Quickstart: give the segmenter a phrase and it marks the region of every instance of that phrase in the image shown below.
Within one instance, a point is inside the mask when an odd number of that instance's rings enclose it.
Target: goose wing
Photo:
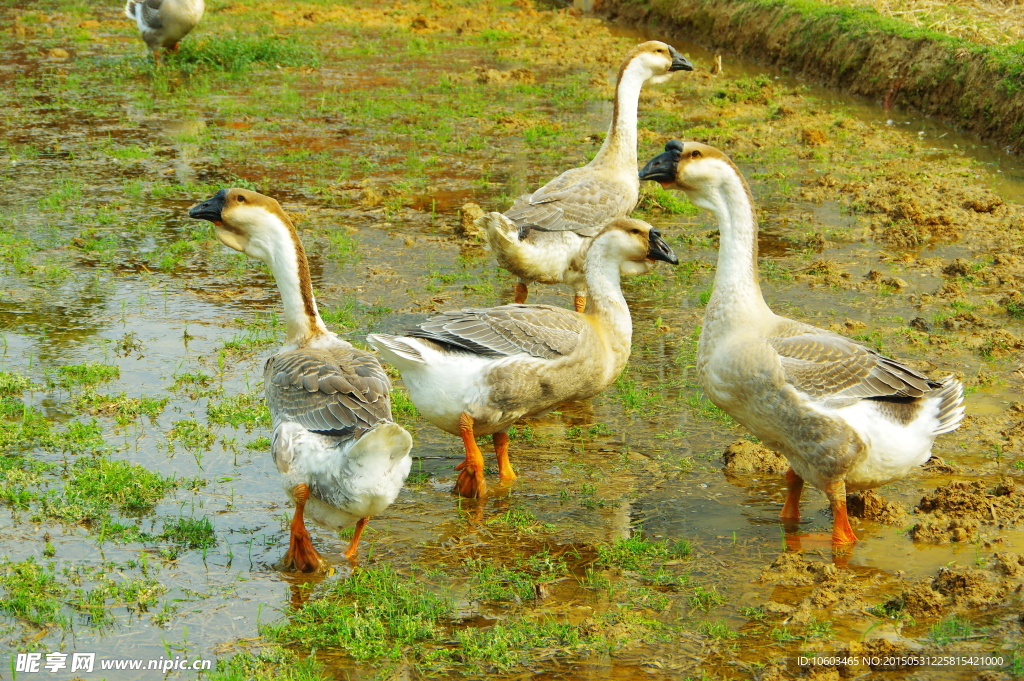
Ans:
[[[783,337],[771,337],[766,340],[778,353],[786,379],[793,387],[815,399],[856,398],[884,397],[888,396],[917,397],[940,387],[940,383],[931,380],[909,367],[839,335],[817,330]]]
[[[572,231],[586,237],[595,236],[604,222],[613,218],[628,215],[636,205],[636,194],[612,179],[578,172],[584,169],[576,169],[565,173],[532,194],[520,197],[505,215],[520,227],[528,227],[546,231]]]
[[[420,324],[406,335],[431,340],[454,348],[489,357],[497,357],[525,354],[540,358],[553,359],[570,354],[580,341],[580,337],[586,325],[579,314],[562,308],[545,305],[524,305],[513,304],[485,309],[467,309],[443,313]]]
[[[141,13],[142,23],[150,29],[158,29],[162,27],[163,23],[160,16],[160,10],[163,0],[141,0],[137,3],[138,7],[137,11]]]
[[[375,357],[352,348],[320,350],[301,349],[278,354],[267,360],[264,373],[265,394],[275,425],[283,421],[293,421],[312,431],[334,435],[362,434],[380,422],[391,420],[389,395],[391,382]]]

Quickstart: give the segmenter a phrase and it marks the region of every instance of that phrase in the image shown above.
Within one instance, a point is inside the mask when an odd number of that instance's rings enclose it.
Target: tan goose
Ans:
[[[693,70],[692,64],[672,47],[659,41],[648,41],[634,48],[627,56],[618,73],[612,120],[607,137],[594,159],[585,166],[566,171],[532,194],[521,196],[505,214],[491,213],[478,219],[500,266],[519,278],[515,288],[515,303],[526,303],[529,282],[537,281],[548,284],[567,283],[575,288],[575,310],[582,312],[586,304],[586,282],[582,271],[587,248],[603,224],[612,218],[629,216],[640,196],[637,175],[637,111],[640,92],[643,84],[663,82],[671,71]]]
[[[346,556],[354,561],[362,531],[369,518],[385,510],[396,498],[410,470],[412,437],[392,420],[390,408],[390,381],[374,355],[357,349],[328,330],[319,315],[313,292],[304,248],[292,224],[275,199],[243,189],[223,190],[190,210],[190,217],[213,221],[218,238],[228,246],[270,265],[283,301],[287,331],[285,345],[265,364],[264,387],[273,422],[271,453],[281,475],[286,493],[296,503],[285,566],[311,572],[323,563],[312,544],[304,523],[304,513],[329,528],[357,527]]]
[[[620,286],[620,275],[647,272],[655,259],[677,264],[676,257],[654,228],[642,221],[622,218],[609,222],[597,236],[587,255],[585,269],[591,300],[586,315],[554,306],[510,304],[488,309],[471,309],[449,312],[427,320],[404,336],[374,334],[366,338],[388,361],[400,370],[414,402],[424,419],[443,430],[462,437],[467,454],[454,489],[463,496],[474,498],[487,495],[483,458],[474,437],[493,433],[500,478],[505,484],[517,478],[508,459],[508,427],[521,417],[541,414],[566,401],[590,398],[604,390],[621,372],[630,354],[632,328],[630,314]]]
[[[204,14],[204,0],[126,0],[125,15],[136,22],[141,36],[153,54],[155,61],[159,62],[159,48],[177,50],[178,42],[197,26]]]
[[[692,202],[715,213],[720,227],[720,250],[713,292],[707,306],[697,354],[698,379],[711,400],[764,442],[786,456],[792,468],[787,472],[788,495],[780,518],[789,521],[799,520],[799,503],[804,480],[824,491],[833,508],[833,545],[857,541],[846,514],[846,492],[874,488],[899,479],[928,460],[935,436],[955,430],[963,418],[962,385],[951,376],[937,382],[898,362],[839,335],[774,314],[765,303],[759,287],[757,271],[757,224],[750,190],[738,169],[724,153],[701,143],[673,141],[641,170],[639,177],[684,191]]]

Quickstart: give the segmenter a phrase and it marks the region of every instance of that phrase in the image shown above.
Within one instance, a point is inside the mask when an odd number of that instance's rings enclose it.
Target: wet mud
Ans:
[[[643,34],[543,3],[278,3],[210,2],[205,22],[163,69],[153,68],[131,25],[112,10],[55,2],[0,10],[0,93],[11,105],[0,108],[0,445],[0,557],[0,645],[4,652],[95,651],[101,659],[183,656],[218,661],[202,678],[758,678],[1011,678],[1024,668],[1019,617],[1024,570],[1024,363],[1022,175],[1017,160],[930,121],[887,111],[742,62],[723,61],[723,75],[711,75],[712,55],[679,37]],[[864,342],[936,378],[954,373],[968,388],[965,425],[936,441],[934,460],[902,481],[849,499],[858,544],[840,556],[813,538],[832,526],[824,496],[807,489],[800,528],[787,534],[779,522],[786,464],[705,400],[693,375],[698,331],[714,270],[718,230],[709,215],[655,185],[645,186],[638,214],[664,233],[682,262],[624,283],[636,330],[630,365],[606,394],[516,425],[510,452],[520,479],[479,503],[450,495],[462,444],[418,418],[396,374],[395,415],[415,437],[413,473],[397,502],[368,526],[358,568],[342,558],[348,538],[310,527],[330,571],[308,577],[278,572],[291,511],[267,454],[269,426],[261,395],[262,364],[284,337],[277,291],[263,266],[225,249],[184,211],[223,186],[245,186],[275,196],[293,216],[309,253],[314,287],[327,324],[358,344],[371,332],[399,330],[438,310],[511,301],[514,280],[495,266],[471,220],[594,155],[606,131],[615,69],[641,37],[665,39],[690,56],[699,69],[642,94],[639,118],[641,162],[675,138],[699,139],[727,151],[748,178],[759,209],[762,289],[774,310]],[[986,669],[799,665],[800,652],[878,655],[901,652],[998,654],[1004,661]],[[569,289],[536,286],[531,301],[565,306]]]

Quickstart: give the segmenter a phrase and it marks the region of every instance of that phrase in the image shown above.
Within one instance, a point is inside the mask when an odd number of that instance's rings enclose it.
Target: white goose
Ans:
[[[162,48],[177,51],[178,42],[198,25],[204,14],[204,0],[127,0],[125,7],[126,16],[136,22],[141,36],[153,54],[155,61],[159,62],[158,49]]]
[[[355,525],[355,533],[345,556],[354,561],[360,536],[370,516],[379,514],[395,500],[410,470],[412,438],[406,431],[391,420],[388,378],[374,355],[357,349],[328,330],[319,315],[313,294],[305,251],[293,225],[276,200],[249,190],[226,189],[189,210],[189,217],[213,221],[218,238],[228,246],[270,265],[283,301],[287,331],[285,346],[265,363],[264,390],[273,420],[271,453],[283,480],[283,488],[296,505],[285,564],[306,572],[317,569],[323,562],[313,547],[303,519],[304,512],[318,522],[334,529]]]
[[[692,64],[672,47],[659,41],[648,41],[634,48],[627,56],[618,73],[612,120],[607,137],[594,159],[585,166],[566,171],[532,194],[521,196],[505,214],[491,213],[478,220],[500,266],[518,277],[514,299],[516,303],[526,303],[529,282],[537,281],[548,284],[567,283],[575,288],[575,308],[579,313],[585,309],[586,283],[583,272],[586,250],[602,225],[612,218],[629,216],[639,198],[639,182],[637,178],[637,113],[640,91],[645,83],[659,83],[667,80],[669,72],[694,69]]]
[[[697,358],[698,379],[711,400],[768,445],[785,454],[792,468],[786,473],[788,495],[780,517],[787,521],[799,521],[799,501],[805,479],[826,493],[833,512],[833,545],[857,541],[846,514],[846,492],[874,488],[899,479],[928,460],[935,436],[957,429],[963,417],[962,385],[951,376],[938,381],[837,334],[776,315],[767,306],[760,291],[757,272],[757,225],[752,198],[743,176],[727,156],[715,148],[695,142],[670,141],[663,152],[643,167],[638,177],[684,191],[692,202],[715,213],[720,226],[720,249],[713,292],[706,309]]]
[[[620,288],[620,275],[648,272],[655,259],[677,264],[678,260],[656,230],[643,221],[621,218],[608,222],[594,241],[586,257],[585,274],[592,301],[586,314],[546,305],[505,305],[493,308],[447,312],[423,322],[405,336],[374,334],[366,338],[400,372],[421,415],[438,428],[462,437],[466,453],[454,491],[473,499],[487,495],[483,458],[474,437],[493,433],[501,481],[507,483],[517,478],[508,459],[508,427],[520,418],[545,412],[565,401],[591,398],[612,383],[624,367],[630,353],[632,328],[629,310]]]

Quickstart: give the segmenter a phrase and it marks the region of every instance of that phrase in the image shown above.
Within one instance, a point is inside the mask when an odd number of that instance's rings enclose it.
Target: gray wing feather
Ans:
[[[524,195],[504,214],[518,226],[534,228],[546,231],[573,231],[583,236],[591,237],[596,235],[602,224],[611,219],[628,215],[635,207],[635,200],[630,200],[630,192],[612,180],[587,174],[578,178],[580,169],[574,169],[564,173],[530,195]]]
[[[138,11],[142,13],[143,23],[151,29],[158,29],[163,27],[163,23],[160,16],[160,10],[163,0],[145,0],[139,3],[138,7]]]
[[[798,390],[816,398],[865,398],[891,396],[918,397],[942,385],[899,362],[836,334],[814,331],[793,336],[768,338],[768,343],[778,352],[787,381]]]
[[[265,393],[274,422],[293,421],[312,431],[360,435],[382,421],[390,422],[390,381],[374,356],[351,347],[326,350],[301,349],[275,355],[266,362],[264,375]]]
[[[551,359],[570,354],[579,342],[585,324],[576,313],[562,308],[544,305],[517,305],[513,304],[486,309],[467,309],[445,313],[427,320],[408,332],[409,336],[429,339],[439,343],[484,356],[495,357],[527,354],[541,358]]]

